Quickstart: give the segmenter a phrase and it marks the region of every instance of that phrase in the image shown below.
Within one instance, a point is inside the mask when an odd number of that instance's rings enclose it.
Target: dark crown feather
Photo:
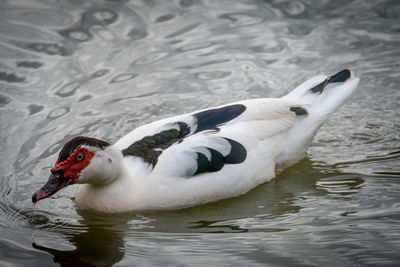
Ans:
[[[79,147],[83,145],[93,146],[94,147],[98,147],[102,149],[103,149],[111,144],[104,141],[98,139],[87,137],[82,136],[78,136],[66,143],[60,152],[58,157],[57,162],[61,162],[65,160]]]

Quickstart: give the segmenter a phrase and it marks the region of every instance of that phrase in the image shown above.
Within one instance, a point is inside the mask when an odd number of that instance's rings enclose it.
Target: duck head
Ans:
[[[61,151],[55,164],[51,170],[51,174],[46,184],[32,195],[32,202],[35,203],[38,201],[49,197],[68,185],[75,184],[82,184],[87,183],[95,185],[100,185],[109,183],[118,176],[118,163],[122,154],[114,149],[110,144],[104,141],[93,138],[79,136],[66,143]]]

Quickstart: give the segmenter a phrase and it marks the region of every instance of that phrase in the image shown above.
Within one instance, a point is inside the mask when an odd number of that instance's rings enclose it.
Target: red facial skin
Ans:
[[[75,183],[75,180],[79,177],[79,173],[86,167],[88,166],[91,160],[94,156],[94,152],[87,150],[89,149],[83,148],[79,148],[68,157],[65,161],[58,163],[57,161],[55,165],[51,170],[53,174],[59,171],[63,171],[63,176],[66,177],[71,178],[71,184]],[[78,154],[82,154],[83,155],[83,159],[79,161],[77,156]]]
[[[91,160],[94,156],[94,152],[90,151],[85,148],[79,148],[74,152],[65,160],[62,162],[57,162],[52,170],[51,168],[52,175],[50,175],[48,182],[40,189],[32,195],[32,202],[35,203],[42,199],[49,197],[70,184],[74,184],[79,177],[80,173],[84,168],[88,166]]]

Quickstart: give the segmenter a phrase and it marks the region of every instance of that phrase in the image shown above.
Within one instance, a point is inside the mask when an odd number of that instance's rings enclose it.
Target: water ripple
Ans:
[[[132,64],[132,66],[137,65],[142,65],[147,64],[154,63],[162,59],[166,58],[169,54],[165,52],[152,52],[152,53],[145,55],[136,59]]]
[[[17,67],[29,68],[36,69],[37,69],[43,66],[43,63],[34,61],[19,61],[21,62],[17,62]]]
[[[186,65],[181,67],[178,68],[180,69],[195,69],[200,68],[206,66],[214,65],[216,64],[225,63],[231,61],[228,59],[221,59],[217,60],[212,60],[204,62],[198,63],[197,62],[190,65]]]
[[[43,110],[44,108],[45,107],[41,105],[31,104],[28,106],[29,110],[29,116],[37,113]]]
[[[185,26],[182,28],[166,36],[165,38],[169,39],[174,38],[181,35],[185,34],[193,30],[199,26],[201,24],[199,23],[196,23],[192,24]]]
[[[20,77],[13,73],[9,73],[1,71],[0,72],[0,80],[10,83],[18,83],[25,82],[25,77]]]
[[[171,20],[176,16],[173,14],[167,14],[163,15],[157,18],[155,22],[158,23],[164,22],[167,21]]]
[[[74,47],[71,46],[67,44],[63,45],[56,43],[33,42],[16,41],[14,41],[15,46],[22,48],[26,50],[39,53],[43,53],[48,55],[52,55],[69,56],[73,54]]]
[[[52,257],[61,265],[85,264],[98,266],[125,265],[221,265],[260,266],[399,265],[399,234],[400,150],[399,32],[400,4],[392,0],[372,1],[285,1],[208,1],[62,1],[41,0],[37,1],[2,1],[0,11],[0,149],[0,218],[2,265],[53,265]],[[321,127],[304,160],[285,170],[275,179],[239,197],[179,211],[129,213],[109,216],[79,209],[72,201],[74,187],[66,188],[32,208],[31,195],[46,182],[49,172],[65,142],[78,135],[91,136],[113,142],[136,127],[166,117],[252,97],[282,96],[303,81],[317,74],[335,72],[343,68],[351,68],[361,80],[359,88],[351,99]]]
[[[6,96],[7,95],[0,94],[0,107],[3,107],[7,105],[7,104],[11,102],[11,101],[10,97]]]
[[[61,117],[65,115],[69,112],[70,112],[70,107],[59,107],[50,111],[48,115],[48,118],[53,120]]]
[[[68,39],[78,42],[84,42],[88,41],[92,39],[92,35],[90,29],[94,26],[107,26],[113,23],[117,20],[118,16],[113,10],[102,8],[93,8],[84,12],[81,17],[80,21],[73,26],[67,29],[59,31],[59,34]]]
[[[81,85],[80,83],[75,81],[76,82],[70,82],[64,85],[58,90],[57,90],[55,94],[61,97],[68,97],[73,95],[80,86]]]
[[[335,179],[335,177],[331,177],[328,179],[321,180],[317,182],[317,186],[321,189],[325,190],[331,194],[336,194],[345,196],[346,195],[358,193],[360,191],[364,181],[362,178],[356,177],[348,177],[352,179],[347,179],[340,175],[339,179]]]
[[[239,12],[234,12],[236,13],[227,13],[219,15],[218,18],[228,20],[231,22],[232,26],[237,27],[249,26],[262,23],[265,20],[261,17],[257,17],[259,16],[256,14],[243,13]]]
[[[110,72],[110,70],[108,69],[101,69],[99,70],[98,70],[90,75],[90,77],[94,79],[99,78],[103,76],[104,76]]]
[[[211,71],[209,72],[200,72],[194,73],[194,76],[199,79],[204,80],[210,80],[221,79],[229,76],[232,73],[229,71]]]
[[[140,28],[133,28],[129,31],[128,36],[134,41],[143,39],[148,36],[146,29]]]
[[[126,73],[124,74],[120,74],[112,78],[109,83],[111,84],[116,83],[125,82],[129,80],[131,80],[135,78],[140,75],[137,73]]]

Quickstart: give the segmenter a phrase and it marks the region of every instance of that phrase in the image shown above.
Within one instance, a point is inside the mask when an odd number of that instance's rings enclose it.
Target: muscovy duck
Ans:
[[[276,176],[276,170],[287,167],[303,158],[310,143],[324,121],[348,99],[355,90],[359,81],[349,70],[343,70],[332,76],[319,75],[305,82],[282,98],[269,98],[251,99],[160,120],[137,128],[113,144],[93,138],[79,136],[66,143],[60,152],[47,183],[31,197],[34,203],[50,196],[68,185],[79,184],[74,199],[79,207],[105,212],[122,212],[136,210],[177,209],[202,204],[240,195],[265,182],[269,181]]]

